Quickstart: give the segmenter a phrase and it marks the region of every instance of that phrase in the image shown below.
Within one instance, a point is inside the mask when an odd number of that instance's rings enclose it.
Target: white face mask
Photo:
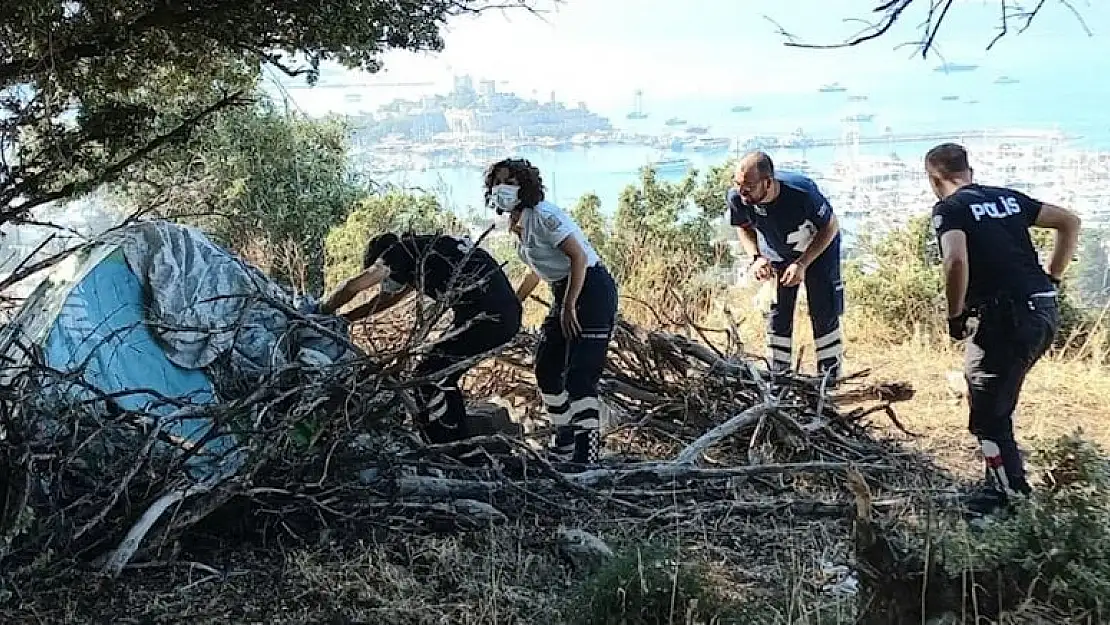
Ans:
[[[520,187],[516,185],[504,184],[493,186],[487,203],[488,207],[498,212],[509,212],[516,208],[519,203],[519,195]]]

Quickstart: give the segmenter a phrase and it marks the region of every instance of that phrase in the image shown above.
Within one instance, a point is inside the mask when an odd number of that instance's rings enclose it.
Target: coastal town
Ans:
[[[853,105],[856,112],[839,120],[841,132],[834,136],[814,137],[800,128],[788,133],[721,136],[704,125],[675,117],[665,120],[662,132],[635,132],[617,127],[608,119],[589,110],[584,102],[570,107],[556,100],[554,93],[546,103],[499,91],[495,81],[456,77],[450,93],[424,97],[418,101],[394,100],[373,113],[350,116],[352,163],[370,179],[383,179],[395,174],[412,175],[435,170],[477,174],[490,162],[507,154],[577,154],[622,147],[645,148],[657,157],[644,163],[663,175],[680,176],[695,168],[694,160],[715,163],[749,150],[760,149],[774,152],[781,168],[802,172],[817,179],[852,231],[884,231],[904,225],[906,220],[931,205],[929,187],[914,152],[941,141],[965,142],[976,152],[976,173],[999,184],[1007,184],[1077,208],[1091,228],[1110,225],[1110,155],[1075,148],[1075,137],[1059,131],[1038,129],[955,129],[943,132],[896,132],[891,127],[873,128],[871,112],[859,107],[867,102],[867,94],[851,93],[842,85],[831,83],[820,87],[818,97],[841,97]],[[627,118],[635,122],[647,118],[641,90],[636,92]],[[975,65],[946,64],[936,71],[959,72],[974,71]],[[739,116],[750,112],[751,106],[740,104],[729,112]],[[1005,75],[998,84],[1007,85],[1018,81]]]
[[[615,128],[610,120],[590,111],[584,102],[570,107],[552,97],[546,102],[525,99],[513,94],[498,91],[495,80],[481,80],[476,86],[471,76],[455,78],[454,89],[446,95],[426,96],[417,101],[395,100],[372,113],[348,116],[351,127],[352,156],[361,170],[370,175],[444,168],[479,169],[490,159],[504,154],[532,150],[566,151],[598,147],[637,146],[679,152],[726,154],[735,146],[732,138],[710,135],[706,127],[687,124],[686,120],[670,119],[665,124],[674,131],[661,134],[636,133]],[[683,160],[658,162],[663,167],[682,166]],[[628,114],[634,119],[643,112]]]

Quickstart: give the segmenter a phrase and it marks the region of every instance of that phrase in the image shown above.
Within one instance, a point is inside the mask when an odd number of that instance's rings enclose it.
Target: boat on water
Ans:
[[[686,133],[694,135],[705,135],[708,131],[708,127],[702,126],[691,126],[686,128]]]
[[[684,173],[689,170],[692,163],[689,159],[679,158],[664,158],[652,162],[648,165],[657,173],[662,174],[667,174]]]
[[[976,70],[979,66],[976,64],[944,63],[943,63],[934,68],[934,71],[946,73],[955,72],[967,72]]]
[[[807,176],[816,180],[822,178],[822,172],[815,167],[807,160],[803,159],[797,160],[785,160],[776,164],[776,169],[797,173]]]
[[[726,152],[731,148],[732,140],[726,137],[699,137],[688,144],[687,146],[691,151],[698,152],[709,153]]]
[[[851,102],[858,102],[867,101],[870,96],[859,94],[848,95],[847,100]]]
[[[665,125],[670,126],[677,126],[684,125],[688,122],[684,119],[674,117],[666,120]]]
[[[642,90],[636,89],[634,96],[634,105],[633,110],[626,115],[626,118],[630,120],[642,120],[647,118],[649,116],[643,110],[643,94]]]
[[[736,105],[731,108],[731,112],[736,113],[746,112],[750,112],[753,107],[748,105]]]
[[[745,140],[742,145],[742,149],[746,151],[765,150],[776,149],[784,146],[778,137],[767,135],[760,135],[751,137]]]
[[[942,102],[943,101],[954,101],[959,100],[960,96],[956,95],[946,95],[941,97]]]
[[[997,78],[994,82],[996,84],[1006,85],[1007,84],[1015,84],[1020,82],[1020,80],[1010,77],[1006,75],[1002,75]]]
[[[843,86],[838,82],[834,82],[821,86],[818,90],[819,92],[826,93],[838,93],[847,91],[847,88]]]
[[[791,149],[805,150],[811,148],[815,144],[815,140],[811,137],[803,132],[796,132],[780,141],[780,146],[784,148]]]
[[[871,122],[876,115],[868,113],[859,113],[857,114],[848,115],[842,118],[842,122],[851,123],[866,123]]]

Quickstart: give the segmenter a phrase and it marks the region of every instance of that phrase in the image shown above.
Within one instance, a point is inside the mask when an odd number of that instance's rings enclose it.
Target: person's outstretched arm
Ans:
[[[1035,221],[1036,226],[1055,230],[1055,243],[1047,271],[1054,280],[1059,281],[1076,253],[1081,226],[1081,219],[1076,213],[1068,209],[1043,202]]]
[[[342,316],[352,322],[383,312],[394,306],[401,301],[411,292],[412,288],[407,286],[401,290],[394,293],[381,292],[376,295],[368,302],[349,311]]]
[[[320,312],[324,314],[334,314],[357,295],[363,291],[379,283],[390,274],[388,269],[376,264],[357,275],[342,282],[324,301],[320,307]]]

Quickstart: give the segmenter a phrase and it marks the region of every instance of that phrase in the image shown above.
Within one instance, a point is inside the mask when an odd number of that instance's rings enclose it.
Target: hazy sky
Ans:
[[[446,27],[444,52],[433,54],[390,52],[384,56],[385,69],[374,76],[345,71],[329,72],[322,82],[433,82],[435,87],[398,89],[381,87],[364,91],[363,108],[372,108],[395,97],[446,91],[454,74],[498,79],[500,89],[545,98],[554,90],[563,101],[583,101],[600,108],[631,102],[632,92],[639,87],[659,99],[769,92],[810,92],[820,84],[837,81],[856,89],[879,86],[888,81],[929,73],[942,59],[932,55],[924,61],[912,51],[930,0],[920,0],[884,38],[845,50],[811,50],[786,47],[779,26],[807,43],[836,43],[858,31],[864,24],[847,18],[867,18],[877,0],[561,0],[537,0],[547,12],[538,17],[521,10],[491,12],[453,19]],[[1049,72],[1104,79],[1110,66],[1110,0],[1071,0],[1095,36],[1089,38],[1072,12],[1059,0],[1048,0],[1029,30],[1015,34],[1025,20],[1011,20],[1011,33],[988,52],[984,49],[999,30],[1000,0],[958,0],[948,15],[936,49],[949,61],[981,64],[987,81],[1002,73],[1029,75]],[[344,106],[339,90],[295,89],[289,92],[303,110],[315,114]],[[1038,0],[1021,0],[1028,8]]]

